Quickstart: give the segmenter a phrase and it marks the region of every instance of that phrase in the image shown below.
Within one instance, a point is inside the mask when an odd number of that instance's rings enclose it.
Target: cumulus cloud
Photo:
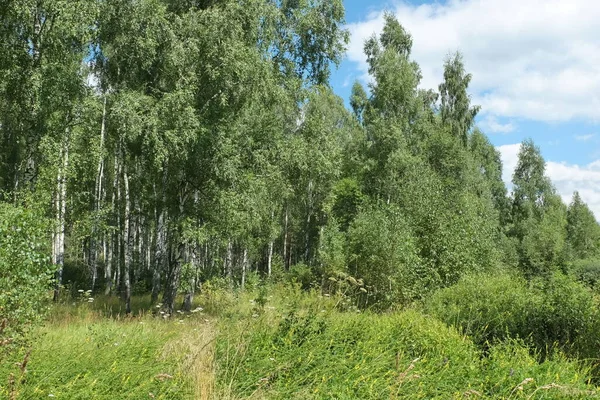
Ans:
[[[519,117],[541,121],[556,122],[578,119],[600,121],[600,23],[600,2],[593,0],[448,0],[448,2],[416,5],[401,1],[391,9],[414,38],[413,57],[421,66],[423,76],[422,88],[436,88],[442,79],[443,61],[447,53],[459,50],[464,54],[467,69],[474,74],[471,86],[474,103],[482,105],[482,112],[504,117]],[[381,31],[383,24],[383,11],[369,13],[363,21],[347,25],[352,35],[347,57],[355,63],[366,77],[367,68],[362,48],[366,38]]]
[[[504,124],[499,122],[497,118],[493,115],[489,115],[483,120],[479,124],[486,132],[495,133],[509,133],[514,132],[516,128],[514,124],[510,122]]]
[[[583,201],[585,201],[594,213],[597,219],[600,219],[600,160],[597,160],[587,165],[581,166],[580,165],[548,161],[546,164],[546,174],[551,180],[565,203],[569,204],[575,191],[579,192]],[[510,188],[513,173],[518,161],[518,153],[520,148],[520,144],[510,144],[497,147],[503,162],[503,179]]]
[[[512,180],[512,176],[517,165],[518,161],[518,154],[520,149],[521,143],[511,144],[499,146],[497,148],[501,155],[501,159],[503,164],[503,180],[507,185],[511,185]]]

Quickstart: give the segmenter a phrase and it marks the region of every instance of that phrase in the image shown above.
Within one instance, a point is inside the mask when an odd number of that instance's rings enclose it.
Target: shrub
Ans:
[[[475,275],[464,278],[456,285],[436,292],[426,303],[426,309],[429,313],[458,328],[473,339],[477,344],[486,348],[490,345],[509,339],[520,339],[538,351],[543,358],[553,349],[558,348],[573,353],[578,353],[585,350],[573,345],[579,341],[580,336],[587,334],[595,325],[598,315],[591,292],[581,284],[561,274],[528,282],[521,277],[505,273],[493,275]]]
[[[600,283],[600,260],[596,259],[589,259],[583,260],[575,261],[571,269],[571,273],[575,278],[596,291],[598,291]]]
[[[0,342],[18,339],[29,327],[43,316],[53,271],[48,257],[49,251],[47,240],[47,228],[46,221],[30,211],[5,204],[0,204],[0,320],[5,320],[6,327],[0,331]]]
[[[418,297],[423,291],[425,275],[412,232],[400,210],[394,207],[387,207],[383,209],[374,208],[360,212],[348,230],[348,273],[355,278],[363,280],[368,292],[369,304],[375,304],[381,309],[394,303],[405,304]]]

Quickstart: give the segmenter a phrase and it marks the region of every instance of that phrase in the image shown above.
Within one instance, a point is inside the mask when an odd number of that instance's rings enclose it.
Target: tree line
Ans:
[[[77,280],[93,291],[122,295],[129,313],[132,292],[147,292],[172,315],[178,293],[184,295],[183,309],[190,310],[194,294],[205,280],[220,279],[232,287],[243,287],[251,279],[289,272],[305,285],[334,291],[341,281],[349,282],[364,306],[384,307],[410,302],[456,282],[467,273],[514,267],[530,278],[568,270],[575,262],[599,256],[600,226],[577,192],[567,207],[546,175],[544,159],[531,139],[522,142],[511,194],[503,183],[500,154],[474,122],[480,108],[472,104],[467,90],[471,79],[458,52],[445,59],[443,81],[437,90],[420,90],[421,71],[411,56],[412,38],[393,15],[386,13],[384,31],[365,42],[364,51],[372,80],[367,87],[354,83],[348,109],[329,85],[330,70],[342,60],[348,39],[341,0],[5,0],[0,15],[0,200],[16,207],[33,210],[50,221],[47,248],[55,269],[55,299],[65,282]]]

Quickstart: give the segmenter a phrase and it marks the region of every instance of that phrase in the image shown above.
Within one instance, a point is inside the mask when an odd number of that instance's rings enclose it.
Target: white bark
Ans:
[[[247,250],[245,247],[243,251],[242,267],[242,271],[241,288],[244,289],[245,285],[247,269],[248,269],[248,261]]]
[[[62,164],[59,168],[58,177],[56,210],[57,212],[56,219],[57,231],[55,235],[55,253],[54,257],[57,268],[56,285],[54,295],[54,300],[57,301],[59,296],[60,285],[62,285],[62,277],[64,264],[65,242],[65,221],[66,209],[67,187],[67,172],[69,161],[69,145],[70,127],[65,128],[65,137],[62,146],[61,152]]]
[[[105,132],[106,110],[107,100],[106,95],[104,96],[102,117],[100,133],[100,142],[99,146],[100,152],[96,176],[95,191],[95,206],[96,218],[98,218],[102,202],[102,197],[104,173],[104,151]],[[98,260],[97,237],[98,233],[97,220],[95,220],[91,237],[91,254],[92,290],[94,290],[97,277]]]
[[[124,181],[125,199],[124,230],[123,228],[124,244],[124,268],[123,275],[125,290],[126,312],[127,314],[131,313],[131,284],[130,280],[132,259],[132,241],[130,229],[131,221],[131,207],[129,185],[129,180],[126,166],[124,166],[123,177]]]

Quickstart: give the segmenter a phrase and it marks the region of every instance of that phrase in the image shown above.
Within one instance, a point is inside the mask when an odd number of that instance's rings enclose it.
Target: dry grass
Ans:
[[[180,334],[177,338],[166,343],[163,349],[163,357],[169,358],[176,357],[180,357],[180,366],[182,373],[190,377],[193,385],[194,398],[200,400],[207,400],[216,398],[214,390],[215,384],[215,376],[214,372],[215,364],[214,360],[215,350],[214,346],[217,332],[214,321],[205,319],[201,319],[196,321],[187,321]]]

